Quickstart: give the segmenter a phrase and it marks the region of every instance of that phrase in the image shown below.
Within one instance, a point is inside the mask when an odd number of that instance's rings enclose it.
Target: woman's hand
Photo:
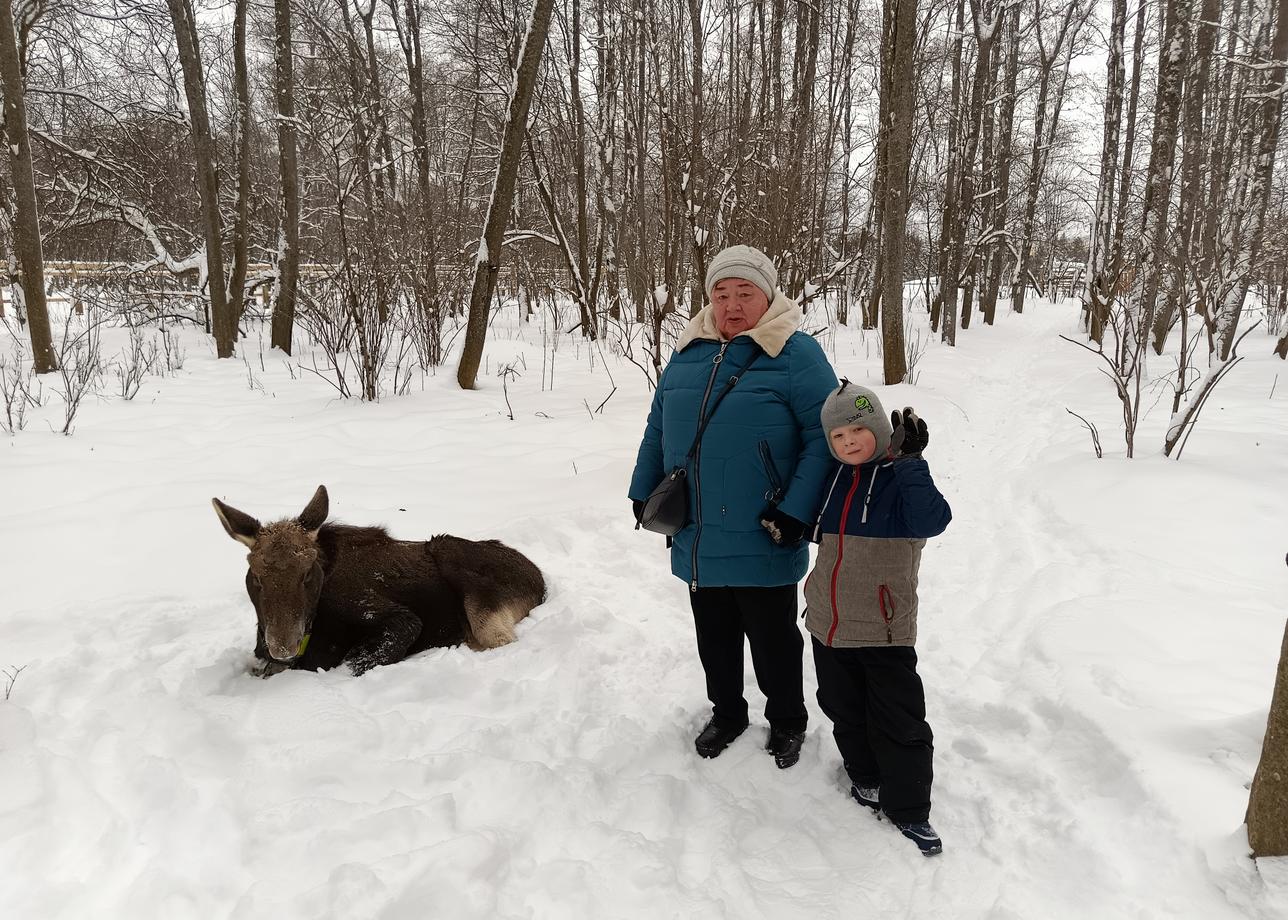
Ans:
[[[772,541],[778,546],[789,547],[797,545],[804,539],[808,532],[810,526],[782,512],[774,505],[770,505],[762,512],[760,522],[762,527],[766,529]]]

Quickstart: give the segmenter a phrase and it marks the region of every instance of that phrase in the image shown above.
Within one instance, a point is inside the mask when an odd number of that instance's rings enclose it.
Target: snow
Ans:
[[[1243,362],[1216,389],[1180,463],[1160,457],[1167,407],[1160,400],[1140,425],[1137,460],[1124,460],[1115,397],[1090,356],[1057,338],[1076,334],[1076,305],[1040,303],[959,335],[955,350],[930,339],[917,386],[877,387],[887,407],[914,404],[932,429],[927,457],[955,512],[952,526],[924,552],[919,654],[936,741],[935,821],[946,853],[930,860],[850,800],[806,663],[811,724],[801,763],[781,772],[761,749],[766,731],[747,662],[753,727],[716,761],[699,760],[690,744],[707,711],[684,585],[670,575],[661,539],[632,529],[625,492],[650,396],[644,376],[612,350],[496,314],[484,360],[532,370],[461,392],[448,367],[404,396],[373,404],[336,400],[332,388],[251,339],[236,360],[215,361],[208,338],[186,332],[187,361],[177,376],[148,379],[136,400],[85,400],[72,437],[61,437],[58,400],[34,411],[28,429],[0,440],[0,668],[22,668],[0,708],[0,898],[6,917],[383,918],[607,917],[1280,918],[1288,915],[1288,859],[1250,861],[1241,823],[1266,717],[1284,619],[1288,388],[1268,337],[1249,337]],[[319,482],[330,488],[333,519],[382,524],[409,540],[441,532],[504,540],[528,553],[548,575],[550,599],[518,626],[518,642],[490,652],[438,649],[355,678],[344,670],[250,678],[255,619],[242,585],[245,552],[219,528],[211,495],[265,520],[300,512]],[[839,372],[868,385],[880,383],[879,335],[844,329],[822,339]],[[1107,456],[1099,461],[1068,406],[1099,425]],[[558,386],[532,371],[559,353]],[[105,329],[103,354],[114,354],[128,331]],[[825,325],[816,307],[805,328]]]

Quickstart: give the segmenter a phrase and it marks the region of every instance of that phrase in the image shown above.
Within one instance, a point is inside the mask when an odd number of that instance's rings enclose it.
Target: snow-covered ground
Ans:
[[[1218,388],[1180,463],[1159,454],[1171,396],[1157,389],[1132,462],[1124,459],[1116,401],[1092,356],[1057,337],[1076,333],[1076,306],[1039,303],[924,354],[918,385],[878,389],[888,406],[915,404],[933,432],[927,456],[955,520],[923,557],[921,663],[937,745],[934,822],[946,841],[944,855],[931,860],[851,801],[806,667],[812,724],[800,764],[780,772],[763,750],[763,719],[714,762],[698,759],[690,741],[707,713],[684,586],[671,576],[660,538],[633,530],[625,491],[649,396],[643,374],[611,352],[567,337],[544,356],[541,328],[494,324],[480,390],[460,392],[450,369],[374,406],[338,400],[329,385],[250,340],[238,360],[216,362],[204,337],[187,334],[188,361],[178,375],[149,379],[136,399],[89,399],[66,438],[56,396],[16,437],[0,436],[0,668],[22,668],[0,708],[0,913],[7,918],[839,918],[1282,918],[1288,915],[1288,860],[1250,861],[1241,824],[1270,699],[1288,585],[1288,369],[1259,330],[1243,343],[1247,359]],[[264,520],[298,513],[320,482],[329,486],[333,519],[386,525],[402,539],[441,533],[500,538],[528,553],[548,574],[550,600],[519,626],[519,642],[495,651],[436,650],[356,678],[343,671],[250,678],[255,617],[243,590],[244,551],[226,537],[209,505],[213,495]],[[841,375],[880,382],[876,337],[848,329],[824,339]],[[1099,461],[1070,408],[1099,424],[1107,455]],[[507,387],[512,419],[496,368],[518,361]],[[118,329],[103,339],[109,354],[125,340]],[[748,662],[748,700],[761,707]]]

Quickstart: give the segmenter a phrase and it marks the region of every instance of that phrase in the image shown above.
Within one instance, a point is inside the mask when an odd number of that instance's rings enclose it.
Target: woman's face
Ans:
[[[846,464],[857,465],[865,462],[874,456],[876,449],[876,438],[872,431],[862,426],[852,425],[834,428],[830,433],[831,445],[836,455]]]
[[[729,278],[718,281],[711,294],[716,325],[723,338],[730,339],[755,327],[767,311],[769,305],[767,296],[757,285],[743,279]]]

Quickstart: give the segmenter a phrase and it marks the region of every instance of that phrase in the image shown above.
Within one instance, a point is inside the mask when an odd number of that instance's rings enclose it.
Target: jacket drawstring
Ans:
[[[861,519],[861,523],[867,523],[870,502],[876,477],[879,467],[874,467],[867,492],[865,497]]]
[[[821,542],[821,526],[823,517],[825,512],[841,474],[845,470],[845,465],[838,465],[837,471],[833,479],[826,496],[817,516],[813,532],[812,542],[817,543]]]

